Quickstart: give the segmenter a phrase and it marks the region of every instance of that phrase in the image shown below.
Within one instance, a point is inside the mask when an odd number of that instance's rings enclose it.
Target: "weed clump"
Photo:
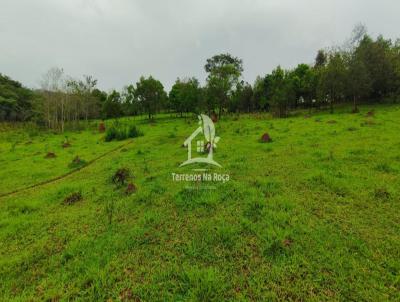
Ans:
[[[83,198],[81,192],[75,192],[69,195],[64,199],[63,204],[67,205],[71,205],[77,202],[82,200]]]
[[[79,156],[75,156],[71,163],[69,164],[69,168],[77,168],[85,165],[86,161],[81,159]]]
[[[118,122],[117,122],[107,129],[105,136],[105,141],[108,142],[115,140],[119,141],[124,140],[129,138],[133,138],[141,136],[143,136],[143,133],[135,126],[137,125],[130,125],[122,124]]]
[[[125,184],[131,177],[131,173],[129,169],[127,168],[119,168],[114,174],[112,177],[112,182],[119,187],[125,185]]]
[[[376,188],[374,191],[374,196],[376,199],[383,200],[385,201],[390,199],[391,198],[391,194],[384,188]]]
[[[64,142],[62,144],[62,148],[69,148],[71,145],[69,141],[67,136],[66,135]]]

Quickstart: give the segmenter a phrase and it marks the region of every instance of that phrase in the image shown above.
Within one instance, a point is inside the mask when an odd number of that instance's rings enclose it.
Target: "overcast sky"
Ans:
[[[312,63],[317,50],[341,43],[350,36],[353,26],[360,22],[366,25],[373,37],[380,33],[386,37],[394,39],[400,36],[400,0],[182,0],[0,0],[0,73],[8,75],[29,87],[38,87],[42,75],[52,66],[63,67],[66,73],[74,77],[90,74],[99,80],[99,87],[107,91],[113,88],[120,89],[127,84],[136,82],[141,75],[152,75],[158,79],[169,89],[177,77],[195,76],[203,83],[206,76],[203,67],[207,58],[219,53],[228,52],[243,59],[245,80],[252,84],[257,75],[265,75],[279,64],[287,69],[301,62]]]

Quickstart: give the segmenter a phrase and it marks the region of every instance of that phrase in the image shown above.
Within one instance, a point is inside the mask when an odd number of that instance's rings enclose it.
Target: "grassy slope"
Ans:
[[[231,174],[231,182],[215,184],[214,190],[185,190],[187,184],[171,182],[171,173],[185,171],[177,167],[186,157],[185,149],[178,147],[196,126],[196,121],[160,119],[155,125],[140,125],[146,136],[135,139],[133,144],[60,181],[5,198],[0,199],[0,297],[24,301],[44,299],[129,300],[157,301],[176,300],[206,301],[241,300],[263,301],[268,300],[361,300],[376,301],[400,299],[399,261],[400,137],[400,107],[375,107],[375,117],[365,118],[366,108],[359,114],[321,115],[268,121],[261,116],[242,117],[238,120],[228,119],[217,124],[218,134],[221,138],[215,158],[224,167],[217,171]],[[116,169],[125,166],[133,171],[138,192],[128,197],[110,183],[110,177]],[[82,140],[91,135],[76,136],[77,152],[86,147],[94,154],[111,147],[101,141],[93,148]],[[84,200],[68,207],[61,202],[67,193],[82,190]],[[7,181],[1,185],[2,190],[28,184],[22,177],[3,175]],[[271,144],[260,144],[259,138],[266,130],[274,140]],[[16,155],[3,151],[0,157],[3,162]],[[72,159],[60,156],[60,165],[65,167]],[[41,151],[45,149],[45,143],[31,145]],[[16,172],[27,159],[21,159],[15,165]],[[59,143],[64,138],[52,136],[51,141]],[[112,224],[107,223],[112,211]]]

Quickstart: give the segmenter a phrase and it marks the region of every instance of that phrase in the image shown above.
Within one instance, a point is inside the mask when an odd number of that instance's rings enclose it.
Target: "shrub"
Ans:
[[[128,128],[128,134],[127,134],[129,138],[133,138],[141,136],[143,136],[143,133],[134,125],[130,125]]]
[[[121,168],[117,170],[112,177],[112,182],[118,186],[120,186],[124,185],[127,180],[131,178],[131,174],[129,169],[127,168]]]
[[[136,126],[137,125],[127,124],[122,124],[118,122],[117,122],[112,125],[112,126],[107,128],[105,137],[105,141],[108,142],[115,140],[119,141],[124,140],[128,138],[134,138],[140,136],[144,135],[143,134]]]

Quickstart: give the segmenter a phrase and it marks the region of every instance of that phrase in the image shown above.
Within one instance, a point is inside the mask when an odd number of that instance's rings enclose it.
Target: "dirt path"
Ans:
[[[115,148],[89,161],[84,165],[78,168],[68,172],[64,174],[32,185],[9,192],[0,194],[0,198],[6,197],[9,196],[25,191],[55,182],[59,180],[63,179],[84,169],[93,164],[104,157],[105,157],[127,146],[133,142],[133,140],[130,140],[130,141]]]

